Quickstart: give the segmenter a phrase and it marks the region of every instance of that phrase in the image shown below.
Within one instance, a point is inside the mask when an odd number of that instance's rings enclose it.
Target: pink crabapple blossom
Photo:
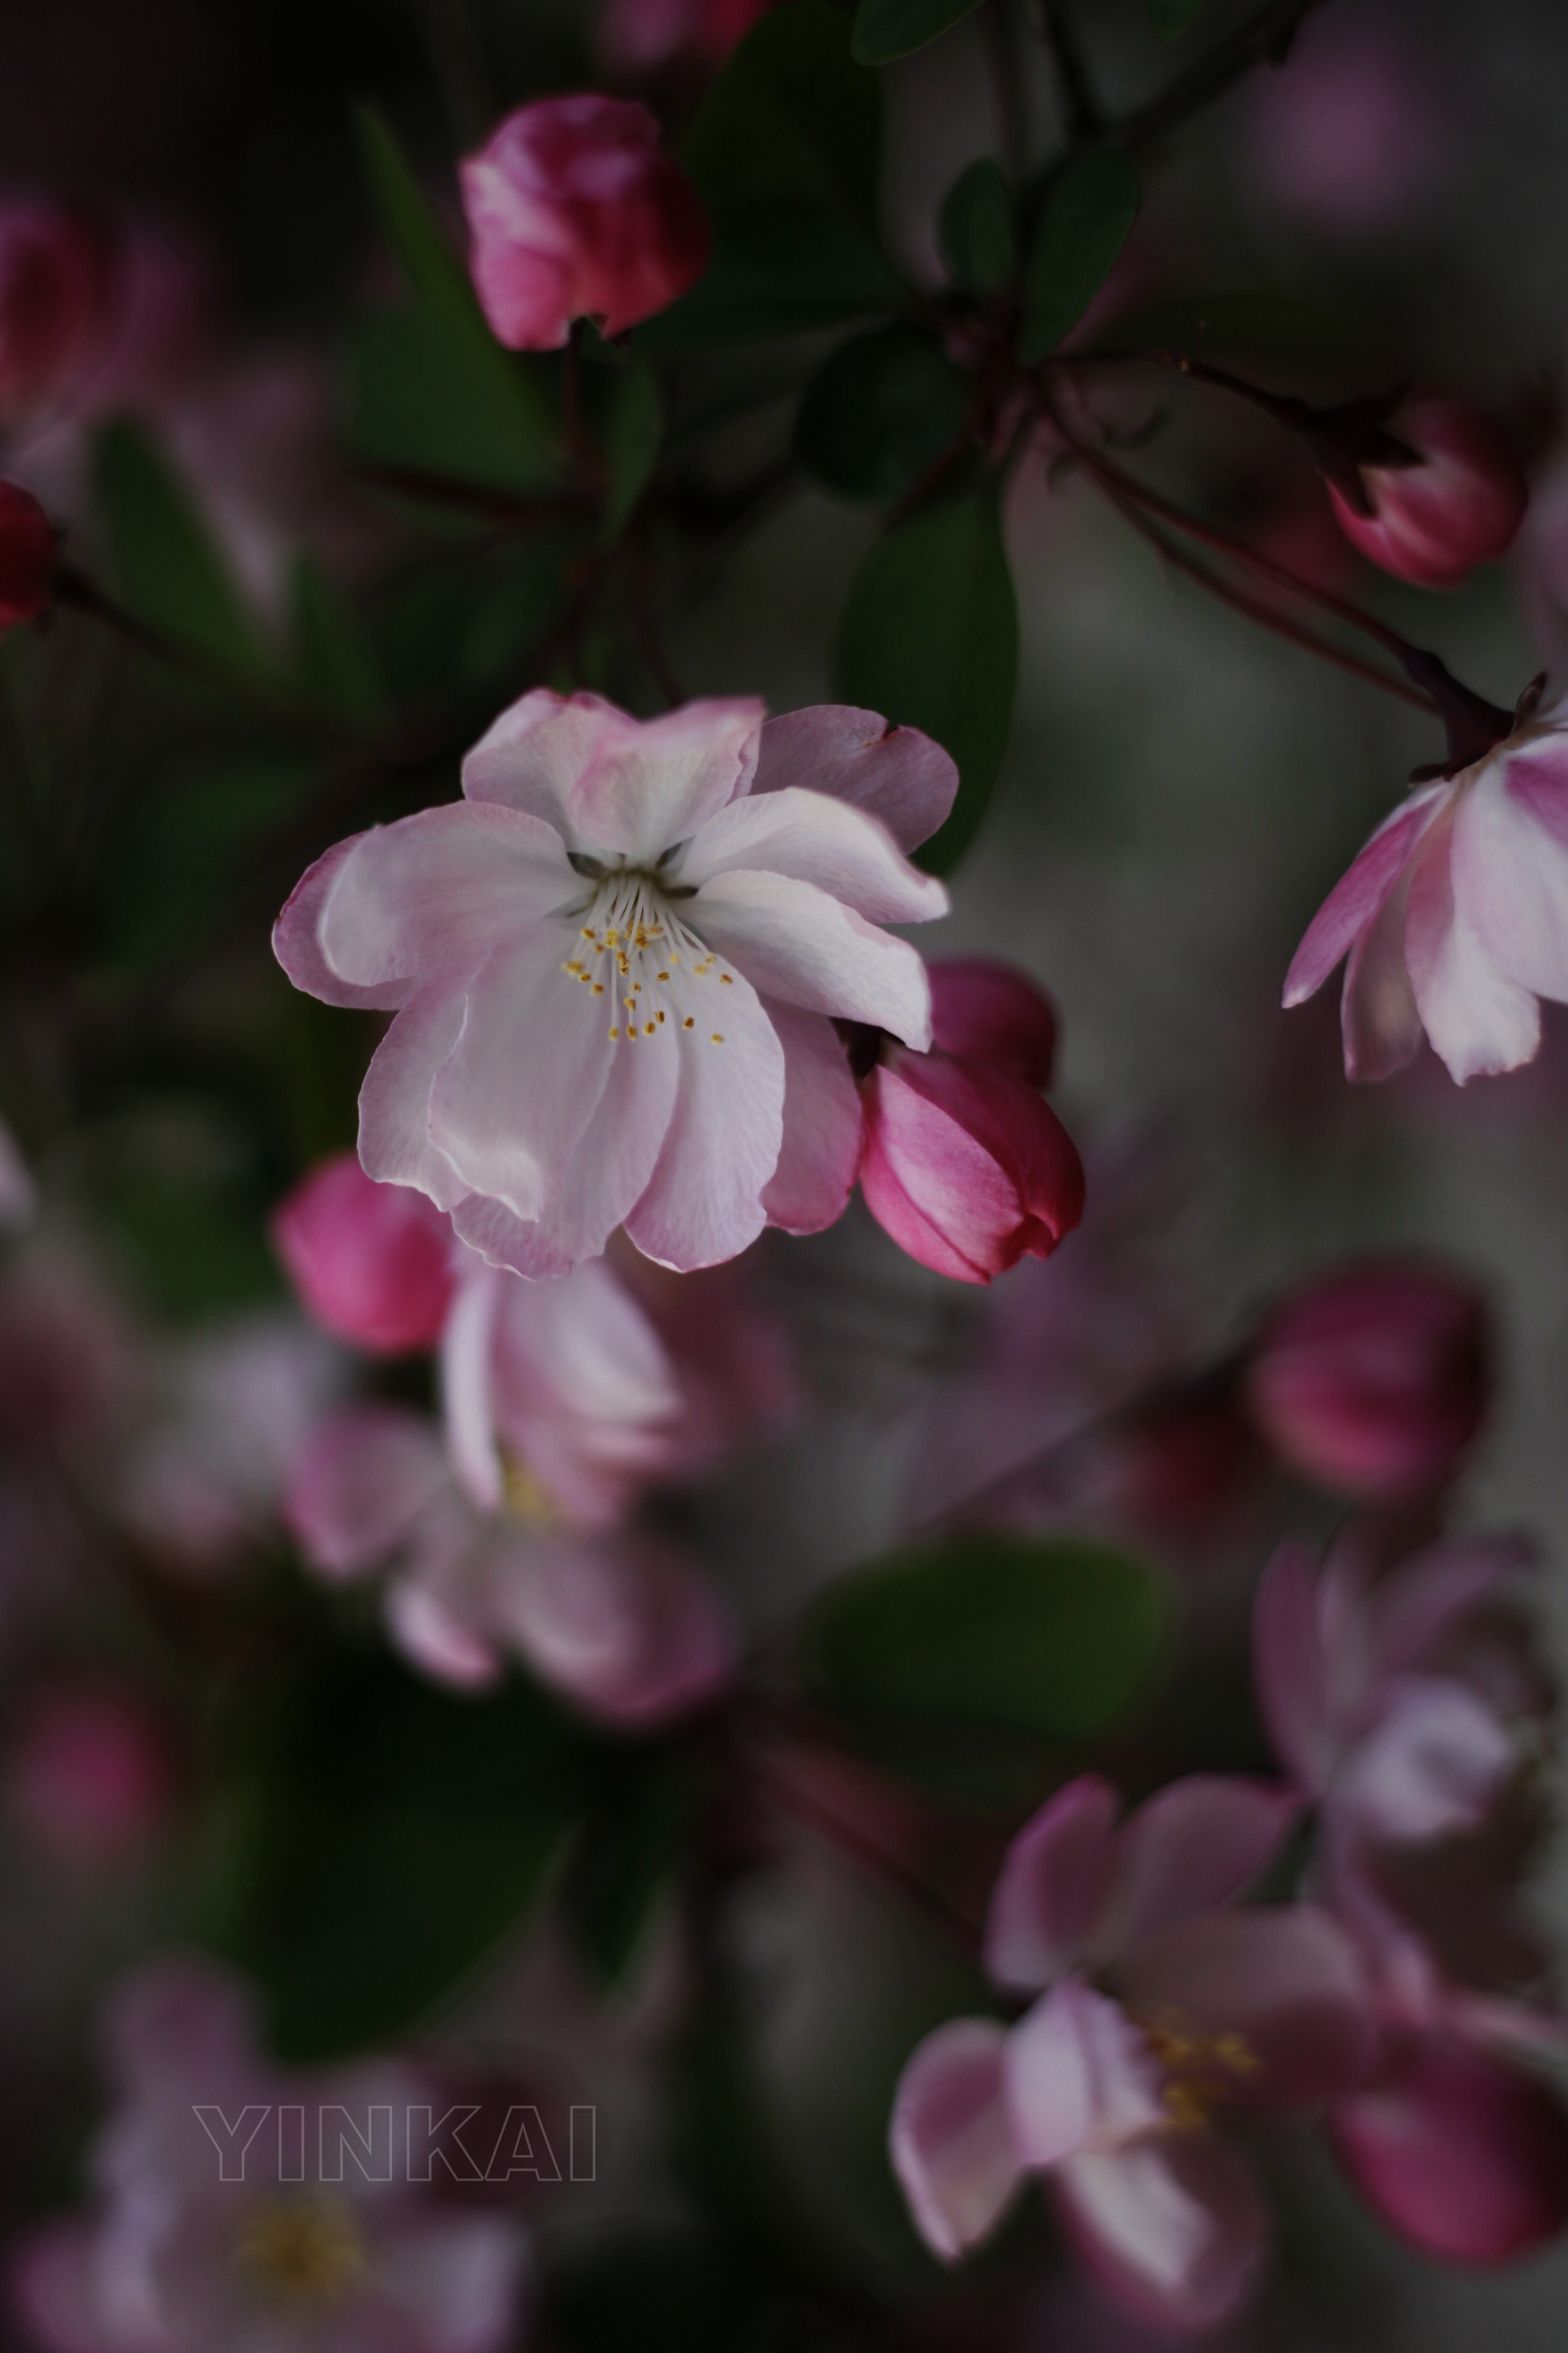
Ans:
[[[697,193],[678,165],[660,151],[657,121],[643,105],[592,92],[543,100],[509,115],[482,149],[460,165],[462,196],[471,237],[471,269],[480,302],[496,337],[511,349],[545,350],[564,345],[574,320],[592,318],[606,336],[619,335],[675,301],[706,269],[712,241],[707,217]]]
[[[646,1256],[684,1272],[737,1256],[769,1222],[800,1233],[832,1224],[846,1204],[860,1152],[862,1111],[834,1018],[878,1026],[919,1050],[930,1043],[930,988],[920,955],[882,926],[943,914],[948,894],[904,854],[940,825],[957,788],[952,761],[926,737],[864,712],[821,706],[768,722],[756,701],[698,702],[642,723],[595,696],[536,691],[504,713],[463,765],[464,798],[340,842],[308,871],[275,926],[274,950],[295,984],[329,1002],[396,1011],[360,1094],[360,1159],[374,1178],[419,1187],[489,1261],[536,1279],[600,1255],[617,1226]]]
[[[1561,702],[1542,710],[1526,695],[1513,733],[1473,765],[1412,793],[1377,828],[1312,920],[1287,974],[1283,1002],[1294,1008],[1316,993],[1348,952],[1342,1008],[1345,1071],[1353,1081],[1387,1078],[1414,1060],[1424,1032],[1457,1082],[1515,1069],[1534,1058],[1542,1036],[1539,999],[1568,1000],[1568,717]]]
[[[1519,468],[1498,429],[1471,405],[1440,395],[1420,392],[1407,396],[1388,420],[1386,431],[1414,452],[1418,462],[1405,467],[1368,463],[1358,468],[1364,509],[1335,480],[1329,481],[1330,496],[1340,527],[1363,555],[1396,577],[1430,589],[1455,586],[1478,565],[1500,561],[1510,548],[1525,514],[1529,491]]]
[[[527,2242],[510,2219],[443,2204],[439,2190],[411,2181],[405,2140],[410,2105],[423,2102],[440,2113],[439,2087],[407,2062],[371,2060],[328,2074],[283,2073],[257,2051],[247,2002],[237,1986],[206,1962],[180,1958],[150,1963],[119,1989],[109,2011],[107,2042],[116,2103],[92,2152],[96,2204],[85,2217],[46,2224],[21,2246],[12,2292],[32,2343],[50,2353],[272,2353],[308,2346],[313,2353],[498,2353],[512,2343],[526,2275]],[[318,2124],[340,2106],[360,2132],[377,2105],[392,2116],[391,2179],[367,2179],[350,2146],[341,2180],[319,2179]],[[279,2115],[292,2108],[309,2126],[299,2168],[284,2147]],[[201,2110],[230,2129],[243,2158],[224,2179],[221,2134],[210,2133]]]
[[[963,2019],[939,2029],[917,2049],[901,2076],[890,2126],[890,2158],[923,2238],[949,2262],[994,2230],[1026,2172],[1049,2175],[1058,2217],[1080,2257],[1120,2302],[1164,2327],[1207,2327],[1236,2309],[1257,2279],[1268,2240],[1268,2211],[1247,2167],[1211,2124],[1215,2111],[1310,2107],[1360,2083],[1372,2055],[1372,2027],[1360,1966],[1350,1941],[1324,1912],[1307,1906],[1247,1911],[1230,1907],[1275,1855],[1299,1811],[1292,1793],[1258,1781],[1200,1776],[1172,1783],[1120,1824],[1116,1792],[1089,1775],[1062,1788],[1012,1841],[993,1896],[985,1940],[985,1966],[998,1986],[1038,1997],[1015,2025]]]
[[[497,1682],[513,1656],[587,1712],[611,1724],[637,1728],[668,1722],[704,1703],[726,1682],[737,1654],[733,1633],[719,1597],[675,1544],[644,1531],[592,1532],[563,1519],[524,1475],[511,1477],[502,1508],[483,1513],[456,1483],[437,1430],[410,1409],[366,1401],[342,1409],[321,1424],[296,1462],[286,1513],[308,1561],[322,1577],[342,1583],[384,1574],[384,1604],[393,1641],[426,1673],[459,1688],[481,1689]]]

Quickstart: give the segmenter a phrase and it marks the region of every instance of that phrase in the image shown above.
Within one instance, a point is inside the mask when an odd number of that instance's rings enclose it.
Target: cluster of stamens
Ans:
[[[710,978],[720,961],[672,911],[668,892],[638,871],[624,870],[606,876],[579,932],[584,950],[563,964],[565,976],[609,1000],[608,1009],[622,1015],[607,1029],[610,1041],[630,1044],[657,1038],[661,1029],[694,1033],[699,1028],[699,1014],[683,1010],[682,984]],[[719,969],[718,986],[732,986],[732,975]],[[722,1045],[724,1033],[710,1029],[709,1042]]]
[[[1181,2129],[1196,2129],[1205,2125],[1213,2109],[1233,2099],[1238,2084],[1256,2073],[1262,2063],[1243,2035],[1234,2031],[1213,2033],[1196,2032],[1180,2012],[1169,2011],[1136,2021],[1154,2056],[1167,2073],[1163,2103],[1173,2125]]]

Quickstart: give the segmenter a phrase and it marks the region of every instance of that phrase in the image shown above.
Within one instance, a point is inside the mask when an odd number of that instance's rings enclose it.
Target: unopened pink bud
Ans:
[[[1369,512],[1360,512],[1338,483],[1328,485],[1336,517],[1348,538],[1371,561],[1399,578],[1430,588],[1452,587],[1478,565],[1500,560],[1510,547],[1525,513],[1529,493],[1520,468],[1496,427],[1473,406],[1444,396],[1419,393],[1407,398],[1389,420],[1386,431],[1415,452],[1420,462],[1408,467],[1363,465],[1358,470]]]
[[[1437,1484],[1448,1475],[1481,1423],[1489,1395],[1489,1334],[1484,1301],[1468,1283],[1434,1267],[1367,1263],[1314,1281],[1279,1301],[1262,1321],[1243,1376],[1253,1419],[1289,1467],[1331,1490],[1373,1498],[1398,1497]]]
[[[452,1296],[454,1242],[448,1219],[415,1188],[375,1182],[365,1175],[355,1154],[348,1151],[323,1164],[298,1185],[274,1213],[272,1241],[305,1308],[324,1329],[370,1353],[392,1355],[433,1345],[440,1335]]]
[[[55,406],[77,392],[98,353],[105,329],[110,272],[107,241],[92,221],[62,206],[20,198],[0,206],[0,422],[11,426]]]
[[[56,533],[49,518],[35,498],[15,483],[0,480],[0,632],[35,618],[47,609],[52,596],[57,549]]]
[[[1026,975],[999,961],[979,957],[945,959],[930,964],[933,1048],[1005,1071],[1033,1088],[1043,1089],[1050,1083],[1057,1043],[1057,1019],[1048,998]]]
[[[641,104],[586,93],[542,100],[510,115],[481,151],[460,166],[462,195],[470,231],[473,280],[489,322],[501,343],[514,349],[542,350],[563,346],[576,319],[594,318],[606,335],[619,334],[669,305],[703,273],[710,253],[710,231],[700,199],[682,172],[659,148],[657,121]]]
[[[1462,2042],[1418,2042],[1377,2084],[1334,2105],[1330,2122],[1339,2158],[1362,2195],[1388,2226],[1430,2254],[1462,2263],[1489,2265],[1513,2258],[1555,2235],[1568,2221],[1568,2116],[1534,2079]]]
[[[23,1716],[5,1761],[5,1789],[7,1813],[30,1843],[55,1861],[78,1867],[128,1860],[150,1845],[166,1822],[174,1799],[174,1770],[166,1742],[138,1701],[117,1692],[84,1687],[57,1689],[38,1697]]]
[[[895,1047],[865,1082],[866,1128],[859,1177],[866,1206],[899,1246],[922,1264],[957,1280],[984,1284],[1026,1256],[1047,1257],[1082,1216],[1084,1173],[1078,1151],[1057,1116],[1036,1091],[1007,1072],[938,1053],[925,1056]]]

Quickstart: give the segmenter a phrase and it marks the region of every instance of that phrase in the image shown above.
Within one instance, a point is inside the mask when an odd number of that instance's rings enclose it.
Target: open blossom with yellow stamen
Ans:
[[[329,1002],[396,1011],[361,1092],[360,1158],[372,1177],[421,1188],[489,1261],[531,1277],[558,1274],[598,1253],[619,1225],[646,1256],[683,1271],[733,1258],[770,1222],[799,1233],[830,1224],[845,1206],[859,1156],[862,1112],[835,1021],[871,1024],[922,1051],[931,1042],[931,992],[920,955],[884,927],[945,913],[946,892],[906,856],[946,817],[958,781],[952,760],[927,738],[862,712],[821,706],[764,723],[758,702],[698,702],[642,723],[594,695],[539,691],[505,712],[463,765],[464,798],[342,842],[310,868],[279,919],[274,948],[295,984]]]

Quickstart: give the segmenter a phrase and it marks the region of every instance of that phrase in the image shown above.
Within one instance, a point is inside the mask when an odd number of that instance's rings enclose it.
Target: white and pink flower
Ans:
[[[619,1225],[646,1256],[683,1271],[733,1258],[770,1222],[799,1233],[829,1225],[844,1208],[859,1157],[862,1112],[834,1018],[874,1024],[922,1051],[931,1040],[930,988],[920,955],[882,926],[942,915],[948,895],[905,855],[942,822],[957,786],[952,762],[927,738],[865,713],[823,706],[769,723],[756,702],[694,702],[642,723],[595,696],[538,691],[506,712],[463,765],[464,798],[343,841],[314,864],[290,899],[273,934],[277,955],[296,984],[329,1002],[396,1011],[361,1092],[360,1158],[374,1178],[419,1187],[489,1260],[531,1277],[558,1274],[599,1253]]]

